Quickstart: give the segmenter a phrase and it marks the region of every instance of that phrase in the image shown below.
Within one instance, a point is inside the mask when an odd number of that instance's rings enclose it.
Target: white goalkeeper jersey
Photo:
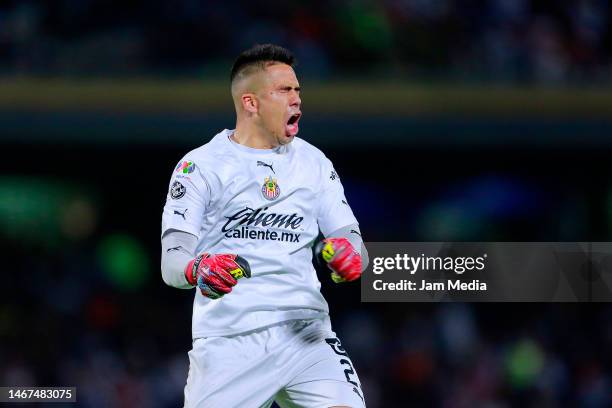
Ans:
[[[217,300],[207,299],[196,289],[194,302],[192,328],[193,338],[241,333],[284,321],[320,317],[328,313],[328,306],[320,291],[320,284],[312,263],[312,247],[320,229],[324,235],[357,222],[348,204],[339,178],[331,163],[320,150],[296,136],[290,144],[273,149],[254,149],[236,143],[229,138],[234,131],[225,129],[208,143],[188,153],[176,166],[171,179],[162,218],[162,234],[170,229],[188,232],[198,237],[197,253],[236,253],[247,259],[251,267],[252,277],[240,279],[231,293]]]

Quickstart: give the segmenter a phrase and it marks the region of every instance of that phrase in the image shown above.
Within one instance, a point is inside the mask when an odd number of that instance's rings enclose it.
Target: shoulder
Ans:
[[[213,159],[222,155],[226,152],[227,146],[224,139],[227,137],[225,130],[214,136],[206,143],[188,152],[184,157],[190,157],[194,160],[199,161]]]
[[[181,166],[186,166],[195,165],[200,171],[209,172],[214,172],[214,169],[221,167],[222,163],[227,161],[223,159],[230,154],[225,138],[227,137],[227,129],[215,135],[215,136],[207,143],[192,150],[185,154],[180,161],[177,168]]]
[[[227,138],[228,130],[223,130],[206,143],[186,153],[178,162],[173,172],[172,180],[183,179],[182,181],[189,182],[199,186],[201,182],[205,183],[210,191],[217,191],[223,184],[223,180],[227,178],[227,174],[230,170],[232,161],[228,147]]]

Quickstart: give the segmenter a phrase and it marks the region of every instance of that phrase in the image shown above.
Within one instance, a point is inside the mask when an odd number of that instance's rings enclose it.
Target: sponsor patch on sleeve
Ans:
[[[184,174],[188,174],[192,173],[195,169],[195,163],[191,161],[183,161],[179,163],[175,169],[176,174],[177,173]]]
[[[170,190],[170,194],[172,199],[178,199],[182,198],[185,194],[186,190],[185,186],[178,181],[175,181],[172,185]]]

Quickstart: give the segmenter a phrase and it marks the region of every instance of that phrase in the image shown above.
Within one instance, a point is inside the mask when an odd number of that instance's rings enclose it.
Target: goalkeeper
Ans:
[[[193,309],[192,328],[193,346],[189,354],[190,367],[185,388],[185,407],[270,407],[275,400],[281,407],[365,407],[361,385],[352,361],[331,328],[328,306],[320,291],[320,286],[312,260],[312,249],[320,230],[325,237],[315,248],[316,255],[330,270],[331,279],[338,283],[358,280],[367,263],[367,255],[356,219],[346,199],[340,179],[329,159],[315,147],[296,136],[302,114],[299,83],[292,68],[294,60],[289,50],[273,45],[259,45],[241,53],[231,71],[231,90],[237,116],[235,129],[221,131],[206,144],[190,152],[177,164],[171,179],[162,218],[162,276],[165,284],[184,289],[196,288]]]

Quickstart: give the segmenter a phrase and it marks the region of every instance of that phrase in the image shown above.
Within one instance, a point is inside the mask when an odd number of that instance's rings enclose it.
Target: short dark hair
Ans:
[[[283,47],[272,44],[257,44],[252,47],[244,51],[238,56],[233,65],[230,76],[230,80],[232,83],[238,74],[239,74],[249,67],[256,67],[263,70],[269,63],[283,63],[293,67],[295,64],[295,57],[290,51]]]

